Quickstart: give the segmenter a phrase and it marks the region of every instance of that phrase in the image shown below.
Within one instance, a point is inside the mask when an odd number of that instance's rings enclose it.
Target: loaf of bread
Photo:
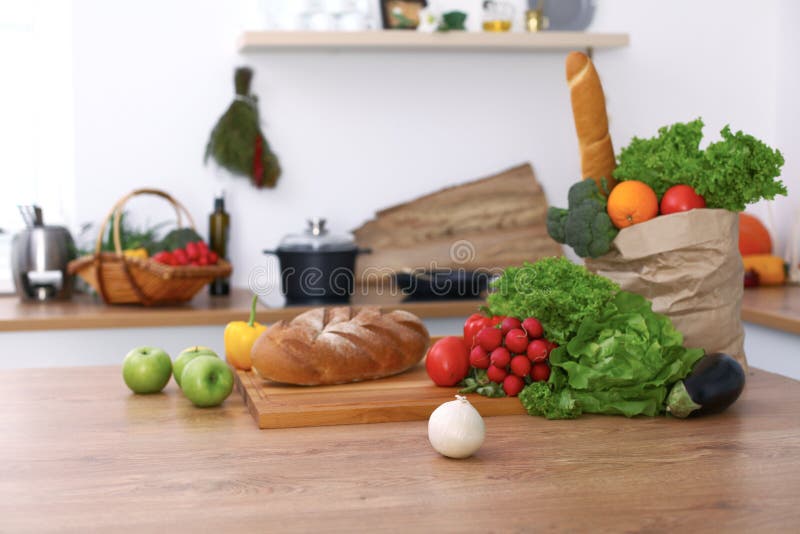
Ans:
[[[616,183],[612,175],[616,162],[612,143],[608,129],[608,123],[603,90],[599,77],[589,57],[579,52],[571,52],[566,58],[566,75],[570,91],[574,120],[580,149],[582,177],[595,179],[601,191],[605,193],[601,181],[604,177],[609,191]]]
[[[279,382],[301,385],[337,384],[386,377],[409,369],[423,358],[430,340],[429,333],[420,319],[411,313],[399,310],[386,312],[377,307],[365,307],[358,309],[348,307],[314,308],[299,315],[289,322],[281,321],[270,326],[255,342],[251,355],[254,367],[262,377]]]

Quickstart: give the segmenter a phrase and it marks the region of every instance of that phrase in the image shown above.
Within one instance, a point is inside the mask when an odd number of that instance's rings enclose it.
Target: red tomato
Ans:
[[[475,345],[475,337],[479,331],[486,327],[494,326],[501,323],[505,317],[503,316],[497,316],[489,317],[481,313],[473,313],[465,322],[463,331],[465,344],[470,348]]]
[[[662,215],[686,211],[699,208],[705,208],[706,203],[703,197],[697,194],[691,186],[681,184],[670,187],[664,194],[661,200],[660,211]]]
[[[466,377],[469,370],[469,351],[462,338],[454,336],[448,336],[437,341],[428,352],[426,359],[426,370],[432,381],[439,386],[453,386]]]

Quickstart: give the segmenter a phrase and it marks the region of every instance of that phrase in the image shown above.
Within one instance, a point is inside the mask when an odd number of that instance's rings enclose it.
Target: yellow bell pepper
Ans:
[[[149,255],[146,249],[142,247],[134,249],[127,249],[122,252],[125,257],[132,258],[147,259]]]
[[[251,354],[252,347],[256,339],[265,331],[267,327],[255,321],[255,314],[258,297],[254,295],[252,301],[249,321],[236,321],[228,323],[224,331],[224,342],[226,357],[227,361],[235,368],[244,370],[248,370],[252,367]]]
[[[785,265],[783,259],[779,257],[767,254],[755,254],[751,255],[746,255],[742,257],[745,271],[753,271],[757,272],[759,285],[780,285],[784,283],[786,279]]]

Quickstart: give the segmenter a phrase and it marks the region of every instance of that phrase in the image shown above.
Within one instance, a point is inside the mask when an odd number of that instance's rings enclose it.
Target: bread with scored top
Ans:
[[[301,385],[315,385],[336,384],[381,378],[403,372],[418,363],[425,355],[430,339],[427,329],[418,317],[408,312],[400,310],[386,312],[377,307],[334,307],[313,309],[299,315],[290,321],[280,321],[269,327],[255,342],[251,354],[253,366],[263,378],[279,382]]]

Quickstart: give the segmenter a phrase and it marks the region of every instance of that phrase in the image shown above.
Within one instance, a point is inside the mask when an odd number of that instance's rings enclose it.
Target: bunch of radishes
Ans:
[[[215,265],[218,261],[219,257],[217,253],[209,249],[207,244],[200,239],[199,241],[187,243],[184,248],[177,248],[171,251],[162,251],[155,254],[152,259],[157,262],[168,265],[175,266],[184,266],[188,265],[201,266]]]
[[[489,380],[502,385],[504,392],[509,396],[516,396],[526,386],[526,378],[530,381],[547,381],[550,375],[550,368],[548,360],[550,353],[557,345],[544,338],[542,326],[538,319],[531,317],[522,320],[512,317],[505,317],[499,324],[486,326],[479,330],[472,339],[464,339],[471,348],[469,358],[470,365],[478,369],[485,369]]]

